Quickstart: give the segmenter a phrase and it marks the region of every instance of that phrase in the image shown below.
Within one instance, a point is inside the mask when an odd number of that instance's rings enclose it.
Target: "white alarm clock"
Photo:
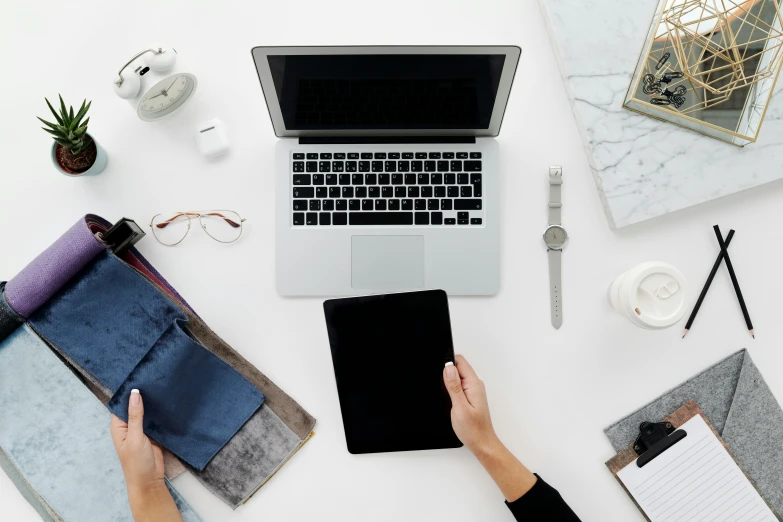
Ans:
[[[138,53],[121,68],[114,82],[114,91],[120,98],[127,99],[135,109],[139,118],[145,121],[156,121],[178,110],[193,96],[197,86],[197,78],[192,74],[184,71],[177,64],[177,53],[174,48],[154,46]]]

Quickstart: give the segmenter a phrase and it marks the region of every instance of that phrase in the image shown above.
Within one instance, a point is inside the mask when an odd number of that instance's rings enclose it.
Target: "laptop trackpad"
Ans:
[[[370,290],[403,290],[424,288],[424,236],[352,236],[352,285],[353,289]]]

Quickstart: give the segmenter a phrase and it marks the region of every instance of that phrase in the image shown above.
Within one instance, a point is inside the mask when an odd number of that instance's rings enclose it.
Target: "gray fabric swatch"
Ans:
[[[14,485],[27,501],[38,513],[41,518],[44,522],[61,522],[60,518],[55,516],[42,500],[21,475],[13,463],[2,448],[0,448],[0,467],[11,480]]]
[[[726,443],[742,469],[754,483],[764,499],[777,513],[783,513],[783,411],[746,350],[741,350],[700,373],[691,379],[603,430],[616,451],[626,448],[638,436],[640,423],[644,421],[660,421],[690,400],[694,400]]]
[[[22,317],[17,314],[9,305],[6,300],[4,294],[5,282],[0,282],[0,342],[9,335],[25,321]]]

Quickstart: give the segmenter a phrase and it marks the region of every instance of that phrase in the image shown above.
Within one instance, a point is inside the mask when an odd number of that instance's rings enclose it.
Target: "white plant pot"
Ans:
[[[68,177],[77,177],[98,175],[105,169],[108,160],[108,156],[97,140],[91,134],[87,133],[87,135],[91,137],[96,146],[97,154],[94,164],[86,171],[81,173],[71,173],[64,170],[57,161],[55,154],[55,150],[57,143],[53,141],[51,149],[51,161],[55,168],[62,174]]]

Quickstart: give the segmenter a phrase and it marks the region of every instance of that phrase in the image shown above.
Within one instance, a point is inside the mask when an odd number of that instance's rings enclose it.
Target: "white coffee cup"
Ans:
[[[614,309],[633,323],[643,328],[655,330],[668,328],[679,322],[686,312],[689,301],[687,281],[681,272],[668,263],[654,261],[640,264],[621,274],[614,280],[609,289],[609,300]]]

